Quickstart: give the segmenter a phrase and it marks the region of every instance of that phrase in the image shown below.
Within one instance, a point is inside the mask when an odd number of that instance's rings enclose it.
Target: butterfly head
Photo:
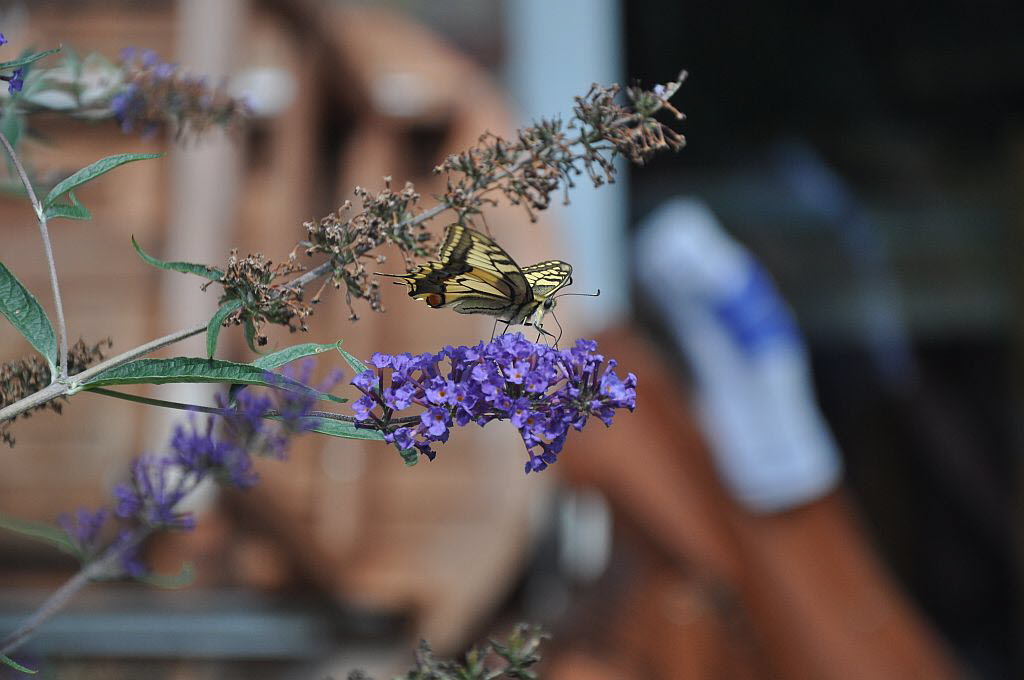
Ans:
[[[542,330],[542,322],[546,314],[552,311],[556,305],[556,300],[552,295],[543,299],[535,308],[526,320],[524,325],[532,326]]]

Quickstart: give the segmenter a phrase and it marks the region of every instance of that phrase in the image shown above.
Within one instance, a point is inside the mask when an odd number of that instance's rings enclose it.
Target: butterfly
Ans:
[[[507,325],[522,324],[536,327],[540,333],[551,336],[541,325],[545,314],[555,307],[554,293],[571,283],[572,265],[560,260],[547,260],[521,269],[507,252],[489,237],[458,222],[447,227],[435,261],[426,262],[405,275],[380,274],[399,279],[409,288],[409,296],[423,301],[432,308],[449,307],[461,314],[484,314],[496,317]]]

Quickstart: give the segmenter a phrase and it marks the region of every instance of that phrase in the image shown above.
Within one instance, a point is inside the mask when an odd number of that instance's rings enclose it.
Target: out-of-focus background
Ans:
[[[459,433],[434,461],[409,469],[385,446],[305,439],[286,462],[261,465],[262,484],[251,492],[197,499],[198,531],[152,544],[147,556],[165,573],[194,562],[196,583],[172,593],[134,584],[97,584],[48,626],[22,657],[53,677],[342,677],[352,667],[397,674],[420,636],[450,655],[523,619],[551,630],[543,678],[1000,678],[1020,675],[1019,558],[1022,240],[1024,9],[1012,3],[872,3],[813,7],[792,3],[680,3],[663,0],[348,2],[265,0],[98,2],[0,2],[0,26],[12,50],[61,44],[115,58],[124,46],[145,48],[249,96],[256,114],[242,133],[186,145],[56,116],[33,117],[25,153],[33,168],[59,177],[106,154],[166,150],[166,160],[127,166],[80,193],[95,219],[52,228],[72,337],[113,338],[117,352],[207,317],[216,306],[191,280],[150,270],[131,253],[131,234],[159,258],[221,263],[232,246],[283,259],[303,233],[301,224],[336,209],[357,186],[414,181],[425,198],[444,190],[431,168],[487,130],[505,135],[541,116],[566,115],[592,82],[663,83],[690,71],[674,102],[686,115],[687,149],[623,171],[617,184],[597,190],[582,185],[534,225],[521,210],[504,205],[487,216],[492,232],[521,265],[556,256],[574,263],[574,291],[602,290],[599,298],[566,298],[558,308],[568,338],[592,336],[639,379],[638,412],[574,436],[557,465],[540,475],[522,476],[524,453],[511,426]],[[133,455],[161,444],[174,419],[148,409],[87,394],[76,396],[61,416],[45,413],[16,425],[17,446],[0,457],[0,511],[40,521],[103,501]],[[487,337],[491,323],[412,303],[398,287],[386,291],[387,312],[350,323],[341,296],[327,291],[304,341],[344,340],[350,352],[422,351]],[[14,537],[0,536],[0,632],[11,628],[74,568],[68,560]],[[0,200],[0,257],[45,302],[49,297],[38,238],[24,199]],[[0,360],[30,351],[12,330],[1,330]],[[225,331],[224,356],[246,359],[245,344]],[[153,391],[162,398],[210,399],[209,392]],[[200,341],[174,352],[200,354]]]

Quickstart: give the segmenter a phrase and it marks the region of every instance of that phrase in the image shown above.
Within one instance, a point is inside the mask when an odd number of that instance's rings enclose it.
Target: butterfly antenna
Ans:
[[[485,232],[489,237],[493,239],[493,235],[490,230],[489,225],[485,216],[481,213],[480,217],[484,227]]]
[[[570,293],[563,293],[559,295],[555,296],[555,299],[562,297],[569,296],[579,296],[598,297],[601,293],[600,289],[598,289],[593,293],[580,293],[576,292]]]
[[[374,275],[379,276],[396,279],[404,279],[408,277],[408,274],[404,275],[396,275],[387,273],[379,272],[373,272]],[[394,281],[392,282],[401,286],[404,282]]]

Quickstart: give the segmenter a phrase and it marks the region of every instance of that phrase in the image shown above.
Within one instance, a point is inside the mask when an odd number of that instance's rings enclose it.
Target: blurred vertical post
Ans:
[[[510,0],[504,4],[507,53],[506,74],[508,85],[526,122],[559,114],[566,120],[572,109],[566,104],[571,96],[584,94],[591,83],[609,84],[623,81],[623,51],[621,31],[621,8],[618,0]],[[621,163],[616,185],[596,190],[585,177],[578,178],[578,186],[571,194],[571,205],[563,208],[559,197],[554,197],[554,215],[565,231],[563,241],[572,248],[568,252],[574,266],[575,291],[586,292],[601,288],[601,296],[579,306],[580,317],[592,331],[608,325],[626,313],[629,298],[625,240],[628,211],[625,168]]]
[[[239,148],[223,135],[209,134],[200,143],[181,145],[169,141],[170,180],[165,247],[159,256],[169,259],[221,264],[232,242],[240,177]],[[185,73],[206,74],[215,79],[227,76],[236,65],[239,48],[238,36],[248,11],[248,0],[222,0],[214,3],[201,0],[180,0],[177,6],[177,43],[175,55],[159,55],[165,60],[179,62]],[[173,272],[164,272],[161,276],[157,334],[163,334],[210,318],[216,308],[216,290],[201,291],[198,282]],[[161,391],[166,398],[186,402],[206,401],[212,390],[206,385],[166,385]],[[162,445],[171,424],[180,417],[179,413],[151,411],[147,423],[151,443]],[[201,355],[205,353],[205,334],[174,346],[174,354]]]

